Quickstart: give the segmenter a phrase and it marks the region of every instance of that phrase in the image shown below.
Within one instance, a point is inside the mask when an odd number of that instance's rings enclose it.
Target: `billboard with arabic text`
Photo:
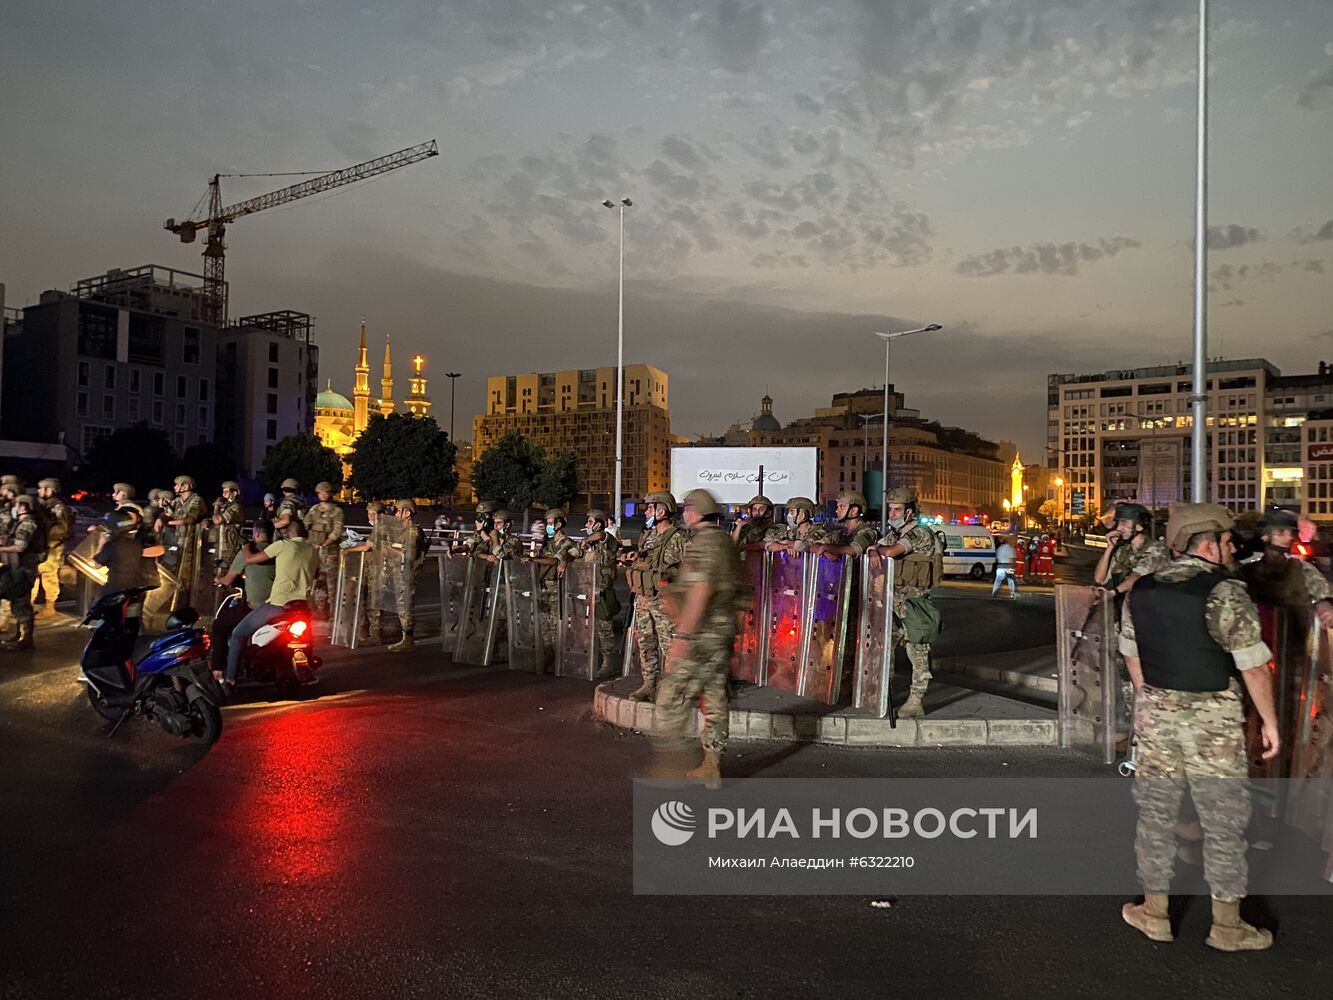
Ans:
[[[723,504],[743,504],[761,492],[778,504],[795,495],[817,499],[817,479],[818,449],[811,447],[783,448],[715,447],[711,448],[672,448],[671,490],[678,500],[695,488],[708,488]]]

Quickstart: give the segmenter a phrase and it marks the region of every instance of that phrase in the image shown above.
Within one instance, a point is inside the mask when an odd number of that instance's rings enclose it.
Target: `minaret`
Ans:
[[[366,324],[363,316],[360,329],[360,344],[357,363],[355,369],[355,379],[353,393],[353,437],[359,436],[368,424],[370,393],[368,381],[369,373],[366,342]]]
[[[393,397],[393,385],[389,337],[386,334],[386,340],[381,387],[382,393],[379,403],[380,413],[386,417],[394,412],[396,408]]]
[[[414,373],[410,381],[410,393],[405,402],[406,407],[413,416],[422,417],[428,414],[431,402],[427,396],[427,384],[428,380],[423,373],[425,358],[419,354],[412,358]]]

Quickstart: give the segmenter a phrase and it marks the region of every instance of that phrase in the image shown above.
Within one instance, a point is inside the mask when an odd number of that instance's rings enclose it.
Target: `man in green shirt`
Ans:
[[[307,599],[318,563],[318,553],[308,540],[306,527],[299,518],[293,517],[285,528],[285,537],[273,542],[261,551],[244,551],[241,555],[247,565],[272,561],[274,565],[274,582],[267,600],[249,613],[236,627],[229,642],[227,668],[223,679],[230,685],[235,684],[242,652],[255,632],[279,616],[288,602]]]
[[[270,522],[256,521],[252,531],[252,540],[237,552],[227,571],[218,577],[219,586],[234,587],[238,580],[242,581],[246,602],[251,610],[267,602],[275,581],[276,565],[273,561],[247,563],[244,556],[248,553],[256,554],[267,549],[272,540],[272,527]]]

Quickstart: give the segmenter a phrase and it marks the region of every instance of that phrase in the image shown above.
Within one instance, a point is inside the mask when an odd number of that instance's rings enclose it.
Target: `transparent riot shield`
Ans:
[[[371,552],[374,562],[373,571],[367,578],[375,584],[368,596],[370,610],[398,614],[400,601],[411,600],[409,581],[415,555],[414,546],[416,535],[412,529],[412,522],[393,517],[380,516],[371,530]]]
[[[518,669],[538,673],[544,672],[544,636],[543,631],[541,571],[544,567],[528,560],[505,560],[502,568],[507,597],[508,627],[508,665],[510,669]]]
[[[742,588],[738,613],[738,629],[730,675],[736,680],[762,685],[765,681],[769,630],[765,626],[769,619],[768,607],[770,558],[761,547],[740,549]]]
[[[1306,660],[1301,680],[1299,721],[1293,733],[1290,779],[1284,814],[1286,823],[1305,833],[1326,852],[1324,878],[1333,882],[1333,632],[1313,620],[1307,634]]]
[[[436,555],[441,611],[441,646],[446,650],[451,650],[456,643],[462,608],[468,561],[466,556],[446,551]]]
[[[332,609],[330,645],[356,649],[358,645],[359,625],[363,615],[363,602],[366,591],[365,582],[365,571],[372,553],[367,551],[353,551],[344,547],[339,554],[339,571],[333,592],[330,596]]]
[[[640,673],[639,652],[635,612],[635,602],[638,597],[633,597],[627,613],[622,657],[622,677]]]
[[[808,584],[808,554],[779,551],[771,554],[769,574],[767,657],[764,684],[772,688],[796,693],[800,690],[804,650],[804,614]]]
[[[894,560],[883,556],[877,548],[871,547],[861,556],[861,587],[853,693],[853,706],[881,719],[889,715],[893,669],[892,627],[893,583]]]
[[[202,618],[211,618],[216,603],[215,566],[210,548],[206,543],[206,532],[203,524],[177,527],[177,546],[179,550],[175,574],[181,587],[181,598],[177,606],[188,605],[196,610]]]
[[[1278,756],[1266,761],[1262,759],[1262,721],[1250,701],[1246,699],[1245,724],[1251,778],[1258,782],[1270,782],[1274,796],[1266,801],[1255,803],[1269,815],[1277,815],[1282,807],[1277,798],[1286,788],[1285,783],[1271,780],[1295,776],[1292,768],[1297,730],[1301,729],[1304,714],[1301,698],[1306,678],[1310,629],[1319,626],[1306,609],[1281,608],[1260,604],[1259,611],[1262,638],[1272,652],[1273,657],[1269,665],[1273,680],[1275,710],[1281,743]]]
[[[1058,674],[1058,720],[1059,744],[1062,749],[1087,748],[1099,753],[1105,764],[1115,762],[1115,685],[1119,683],[1116,673],[1112,645],[1117,639],[1113,604],[1099,599],[1092,587],[1059,584],[1055,589]]]
[[[840,694],[843,663],[846,646],[854,561],[848,555],[830,556],[820,554],[809,557],[809,579],[802,632],[804,637],[798,694],[825,704],[836,704]]]
[[[454,663],[489,666],[493,657],[498,630],[501,583],[500,565],[476,558],[468,558],[463,589],[463,596],[453,655]]]
[[[562,579],[561,614],[558,630],[559,652],[556,661],[556,673],[560,676],[571,676],[591,680],[595,677],[598,660],[595,620],[595,609],[598,579],[598,565],[592,562],[576,561],[569,564]]]
[[[96,602],[107,579],[107,569],[96,562],[95,557],[106,534],[99,530],[91,532],[74,548],[66,553],[65,560],[76,572],[77,578],[74,588],[75,593],[76,611],[80,618],[85,617],[88,611]]]

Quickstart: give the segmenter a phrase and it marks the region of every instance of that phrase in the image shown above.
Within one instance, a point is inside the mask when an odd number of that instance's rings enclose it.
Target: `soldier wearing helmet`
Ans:
[[[551,507],[546,511],[545,518],[534,523],[534,561],[541,566],[541,624],[544,642],[543,653],[551,657],[558,646],[558,629],[560,614],[560,587],[567,565],[579,556],[579,545],[566,533],[567,515],[561,507]]]
[[[836,499],[835,516],[839,524],[838,538],[818,547],[818,551],[839,555],[845,554],[858,557],[877,542],[879,534],[876,528],[864,519],[867,511],[867,502],[863,495],[854,491],[842,491]]]
[[[44,592],[45,600],[41,617],[48,618],[58,617],[55,605],[60,593],[59,570],[64,558],[65,543],[73,532],[75,521],[73,512],[61,496],[61,484],[56,478],[46,478],[39,481],[37,494],[39,511],[44,517],[47,536],[47,553],[38,568],[38,579],[32,588],[31,600],[35,605],[39,591]]]
[[[700,741],[704,755],[700,766],[688,772],[687,777],[703,779],[709,788],[721,787],[720,763],[729,737],[729,678],[741,591],[741,570],[738,552],[717,524],[722,511],[713,495],[704,489],[694,489],[682,501],[683,519],[690,534],[678,575],[664,596],[674,609],[675,625],[665,662],[665,672],[656,689],[656,705],[660,729],[668,734],[685,735],[697,709],[703,714]]]
[[[594,609],[595,625],[600,664],[595,680],[602,681],[615,676],[619,672],[613,658],[616,648],[614,634],[614,619],[621,609],[615,591],[616,567],[619,548],[615,538],[606,531],[611,519],[603,510],[590,509],[585,517],[584,535],[578,544],[578,558],[596,565],[597,589]]]
[[[477,506],[474,517],[474,534],[463,543],[463,551],[469,555],[481,555],[489,552],[496,541],[494,518],[496,507],[491,501],[480,501]]]
[[[204,531],[209,512],[204,500],[196,491],[195,481],[191,476],[183,475],[174,479],[175,499],[166,518],[167,526],[173,530],[176,550],[175,568],[182,587],[181,600],[187,607],[197,595],[199,588],[203,585],[202,544]]]
[[[761,494],[751,498],[741,516],[733,528],[731,537],[738,547],[762,544],[773,523],[772,518],[773,503]]]
[[[816,545],[833,543],[836,535],[829,528],[813,521],[819,509],[812,499],[801,497],[792,497],[786,503],[785,527],[774,525],[765,536],[765,547],[771,551],[807,551]]]
[[[238,482],[229,480],[222,483],[220,497],[214,501],[211,519],[211,532],[215,563],[220,571],[227,572],[241,547],[245,515],[240,499],[240,488]]]
[[[884,556],[895,560],[893,595],[893,613],[900,626],[892,630],[893,649],[889,655],[894,656],[899,642],[905,646],[912,669],[909,697],[898,714],[900,718],[920,718],[924,716],[924,699],[931,678],[930,649],[939,629],[939,614],[930,598],[930,591],[942,580],[943,562],[943,543],[940,536],[918,521],[918,498],[911,488],[895,488],[885,495],[885,513],[888,529],[878,548]]]
[[[0,649],[11,651],[33,651],[34,618],[31,597],[32,585],[37,576],[37,568],[47,552],[45,524],[37,517],[37,504],[33,497],[21,492],[21,486],[15,481],[5,484],[7,494],[11,496],[10,508],[13,522],[8,536],[0,546],[0,556],[4,563],[3,583],[11,604],[12,614],[17,624],[17,636],[0,643]]]
[[[1263,513],[1256,528],[1263,546],[1258,558],[1243,563],[1239,568],[1239,574],[1246,584],[1253,599],[1259,604],[1299,611],[1302,621],[1311,610],[1325,627],[1333,627],[1333,586],[1316,567],[1302,559],[1292,557],[1291,549],[1298,527],[1298,520],[1295,515],[1284,510],[1274,510]]]
[[[295,519],[301,519],[306,509],[306,504],[299,494],[299,482],[293,478],[287,478],[282,481],[280,488],[282,496],[277,503],[274,520],[275,538],[285,538],[285,529]]]
[[[645,498],[645,530],[640,538],[638,549],[627,571],[631,591],[635,596],[634,619],[640,654],[641,686],[629,696],[635,701],[646,702],[654,699],[671,638],[672,623],[661,598],[679,571],[688,539],[686,533],[673,522],[677,507],[673,494],[663,491],[650,493]]]
[[[24,492],[23,482],[17,476],[10,474],[0,476],[0,545],[7,544],[12,536],[16,522],[14,511],[14,499]],[[11,601],[0,598],[0,631],[7,633],[16,626],[11,611]]]
[[[330,482],[322,481],[315,486],[317,503],[303,513],[302,518],[309,533],[308,538],[318,554],[318,567],[311,591],[311,602],[315,614],[327,619],[331,617],[335,590],[337,586],[340,547],[345,535],[343,508],[332,500],[334,489]]]
[[[1115,505],[1112,515],[1113,523],[1106,536],[1107,546],[1094,571],[1094,581],[1104,593],[1120,598],[1131,589],[1139,579],[1166,567],[1171,561],[1171,554],[1164,542],[1151,536],[1152,517],[1148,509],[1136,503],[1120,503]]]
[[[1272,945],[1272,934],[1243,922],[1238,911],[1248,880],[1245,831],[1251,817],[1241,686],[1245,687],[1261,721],[1262,759],[1271,760],[1279,753],[1280,742],[1269,663],[1272,653],[1262,639],[1258,611],[1241,581],[1229,578],[1224,569],[1231,558],[1232,515],[1219,505],[1190,503],[1173,506],[1167,525],[1167,544],[1179,555],[1170,565],[1139,581],[1126,598],[1119,644],[1135,686],[1138,753],[1133,793],[1140,809],[1134,850],[1145,902],[1122,907],[1123,919],[1153,941],[1172,941],[1168,893],[1177,850],[1176,829],[1183,794],[1187,784],[1204,832],[1204,874],[1212,895],[1212,925],[1207,945],[1228,952],[1266,949]]]

